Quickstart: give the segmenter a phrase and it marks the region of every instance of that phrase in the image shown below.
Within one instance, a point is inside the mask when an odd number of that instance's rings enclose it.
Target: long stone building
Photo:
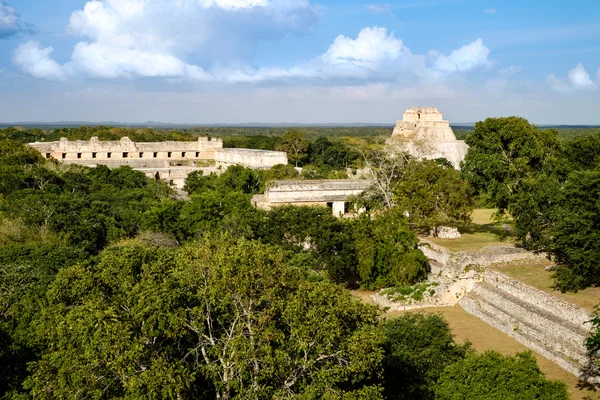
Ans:
[[[100,141],[97,137],[93,137],[88,141],[73,141],[63,138],[56,142],[36,142],[28,145],[40,152],[45,159],[55,159],[64,163],[90,166],[105,165],[111,168],[115,168],[126,165],[143,172],[148,176],[165,180],[174,186],[182,188],[188,174],[194,171],[216,172],[231,165],[239,165],[250,168],[259,169],[268,169],[278,164],[287,164],[288,160],[285,152],[244,149],[236,149],[224,148],[222,139],[201,137],[196,141],[135,142],[125,136],[117,141]]]
[[[369,188],[373,183],[368,180],[346,180],[293,180],[275,181],[266,189],[264,195],[255,195],[252,200],[253,203],[257,208],[268,209],[279,206],[288,205],[311,206],[327,206],[331,207],[333,215],[340,216],[353,213],[357,211],[350,209],[350,201],[353,196],[357,196]]]
[[[386,144],[401,151],[407,152],[415,157],[428,159],[445,158],[449,160],[456,169],[460,168],[460,164],[464,159],[468,150],[468,145],[463,141],[457,140],[455,135],[450,126],[449,121],[443,119],[442,113],[435,108],[431,107],[424,108],[408,108],[403,115],[403,119],[397,122],[392,134],[391,138],[387,140]]]

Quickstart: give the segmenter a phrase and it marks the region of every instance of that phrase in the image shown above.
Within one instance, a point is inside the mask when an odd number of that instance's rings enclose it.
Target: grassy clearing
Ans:
[[[495,209],[475,209],[472,215],[472,223],[469,225],[456,225],[460,232],[462,237],[458,239],[427,238],[440,246],[443,246],[454,252],[463,251],[475,251],[487,246],[502,244],[514,244],[514,237],[509,230],[503,228],[497,225],[492,218]]]
[[[444,247],[453,252],[457,252],[466,251],[466,252],[475,251],[488,246],[503,244],[514,244],[514,239],[510,236],[506,235],[502,236],[492,232],[486,232],[482,231],[478,232],[468,233],[459,227],[462,237],[458,239],[454,239],[426,238],[436,244]]]
[[[493,269],[519,281],[535,288],[551,294],[568,302],[590,311],[597,305],[600,300],[600,287],[590,288],[574,293],[562,293],[552,288],[553,284],[552,273],[545,270],[547,266],[551,265],[550,261],[527,264],[511,264],[491,267]]]

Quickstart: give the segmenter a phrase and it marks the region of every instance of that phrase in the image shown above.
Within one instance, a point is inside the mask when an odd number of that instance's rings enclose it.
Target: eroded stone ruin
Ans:
[[[337,217],[352,213],[357,210],[349,209],[350,205],[350,200],[354,197],[359,195],[369,188],[373,183],[368,180],[354,180],[347,179],[343,180],[292,180],[276,181],[272,182],[262,195],[256,195],[252,198],[252,202],[255,207],[269,210],[274,207],[287,205],[308,206],[327,206],[331,207],[333,215]]]
[[[70,141],[65,137],[56,142],[42,142],[30,143],[29,146],[40,152],[44,158],[57,160],[69,164],[76,164],[90,166],[105,165],[111,168],[115,168],[126,165],[143,172],[149,177],[165,180],[179,188],[183,188],[187,175],[192,172],[201,170],[207,173],[217,172],[231,165],[239,165],[250,168],[259,169],[268,169],[279,164],[288,164],[286,152],[244,149],[223,148],[223,139],[202,137],[195,141],[135,142],[126,136],[116,141],[100,141],[97,137],[93,137],[88,141]]]
[[[386,141],[387,145],[401,151],[407,152],[413,156],[420,159],[428,159],[445,158],[450,161],[455,168],[459,168],[466,155],[468,148],[467,144],[463,141],[457,140],[455,135],[450,126],[449,121],[443,120],[443,116],[441,112],[435,108],[431,107],[424,108],[409,108],[403,115],[403,119],[397,122],[392,134],[392,137]]]

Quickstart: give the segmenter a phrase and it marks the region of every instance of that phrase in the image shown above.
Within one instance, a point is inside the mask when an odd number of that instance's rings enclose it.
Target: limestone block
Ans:
[[[448,227],[442,226],[437,228],[437,233],[435,229],[432,229],[430,233],[431,236],[436,236],[441,239],[456,239],[461,238],[461,235],[456,227]]]

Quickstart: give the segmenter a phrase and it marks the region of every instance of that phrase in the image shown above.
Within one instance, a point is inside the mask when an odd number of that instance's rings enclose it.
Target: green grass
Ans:
[[[487,246],[502,244],[513,244],[515,239],[510,230],[504,229],[493,221],[492,216],[496,210],[492,209],[475,209],[472,215],[472,223],[468,225],[456,225],[462,237],[458,239],[427,238],[438,245],[445,247],[449,250],[454,252],[465,251],[475,251]]]
[[[575,293],[563,293],[553,289],[553,284],[552,273],[545,270],[547,266],[552,264],[548,261],[544,262],[523,264],[511,264],[491,267],[493,269],[532,287],[551,294],[565,301],[590,311],[597,305],[600,300],[600,287],[588,288]]]

